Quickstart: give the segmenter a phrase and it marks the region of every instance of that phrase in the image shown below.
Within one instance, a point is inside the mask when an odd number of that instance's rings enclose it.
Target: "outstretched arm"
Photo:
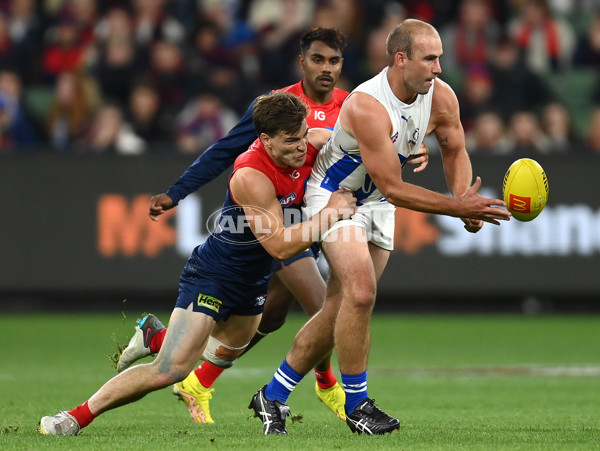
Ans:
[[[498,224],[498,220],[507,220],[511,215],[505,210],[496,206],[505,206],[504,201],[499,199],[488,199],[478,195],[475,185],[459,198],[452,198],[406,182],[402,180],[400,161],[389,138],[392,130],[391,121],[384,107],[371,96],[363,93],[356,93],[347,99],[340,113],[341,126],[358,140],[363,162],[374,183],[389,202],[398,206],[428,213],[443,214],[456,217],[466,217]]]
[[[472,166],[466,148],[464,131],[460,119],[460,112],[458,100],[450,86],[441,80],[436,80],[436,85],[433,97],[432,113],[428,131],[433,131],[440,146],[446,180],[448,187],[455,198],[459,198],[465,194],[470,187],[473,179]],[[462,217],[466,229],[470,232],[476,232],[482,228],[484,221]]]

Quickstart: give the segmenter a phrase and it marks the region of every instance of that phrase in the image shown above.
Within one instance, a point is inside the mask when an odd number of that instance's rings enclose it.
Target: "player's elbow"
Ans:
[[[396,198],[401,190],[401,186],[402,182],[398,181],[394,182],[390,180],[382,180],[379,185],[376,185],[384,198],[389,199],[387,200]]]

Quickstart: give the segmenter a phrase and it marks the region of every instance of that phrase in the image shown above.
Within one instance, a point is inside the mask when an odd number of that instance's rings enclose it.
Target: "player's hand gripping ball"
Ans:
[[[503,193],[504,201],[508,204],[508,209],[512,214],[514,218],[520,221],[530,221],[536,218],[543,210],[547,202],[549,193],[549,189],[547,177],[542,167],[534,160],[528,158],[524,158],[515,161],[506,172],[503,183]]]

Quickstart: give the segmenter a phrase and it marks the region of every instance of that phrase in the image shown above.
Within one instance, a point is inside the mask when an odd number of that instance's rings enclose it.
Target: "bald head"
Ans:
[[[388,66],[392,66],[394,62],[394,56],[399,52],[405,53],[409,59],[413,56],[413,44],[416,37],[423,35],[435,36],[439,37],[437,30],[431,25],[418,19],[406,19],[396,26],[389,34],[387,38],[386,46]]]

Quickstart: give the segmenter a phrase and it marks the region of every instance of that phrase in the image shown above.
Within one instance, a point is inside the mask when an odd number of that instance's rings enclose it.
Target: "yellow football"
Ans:
[[[543,210],[547,202],[549,194],[549,187],[547,177],[541,165],[532,159],[527,158],[523,158],[516,161],[510,166],[505,175],[503,183],[503,196],[509,210],[512,214],[514,218],[520,221],[530,221],[536,218]]]

